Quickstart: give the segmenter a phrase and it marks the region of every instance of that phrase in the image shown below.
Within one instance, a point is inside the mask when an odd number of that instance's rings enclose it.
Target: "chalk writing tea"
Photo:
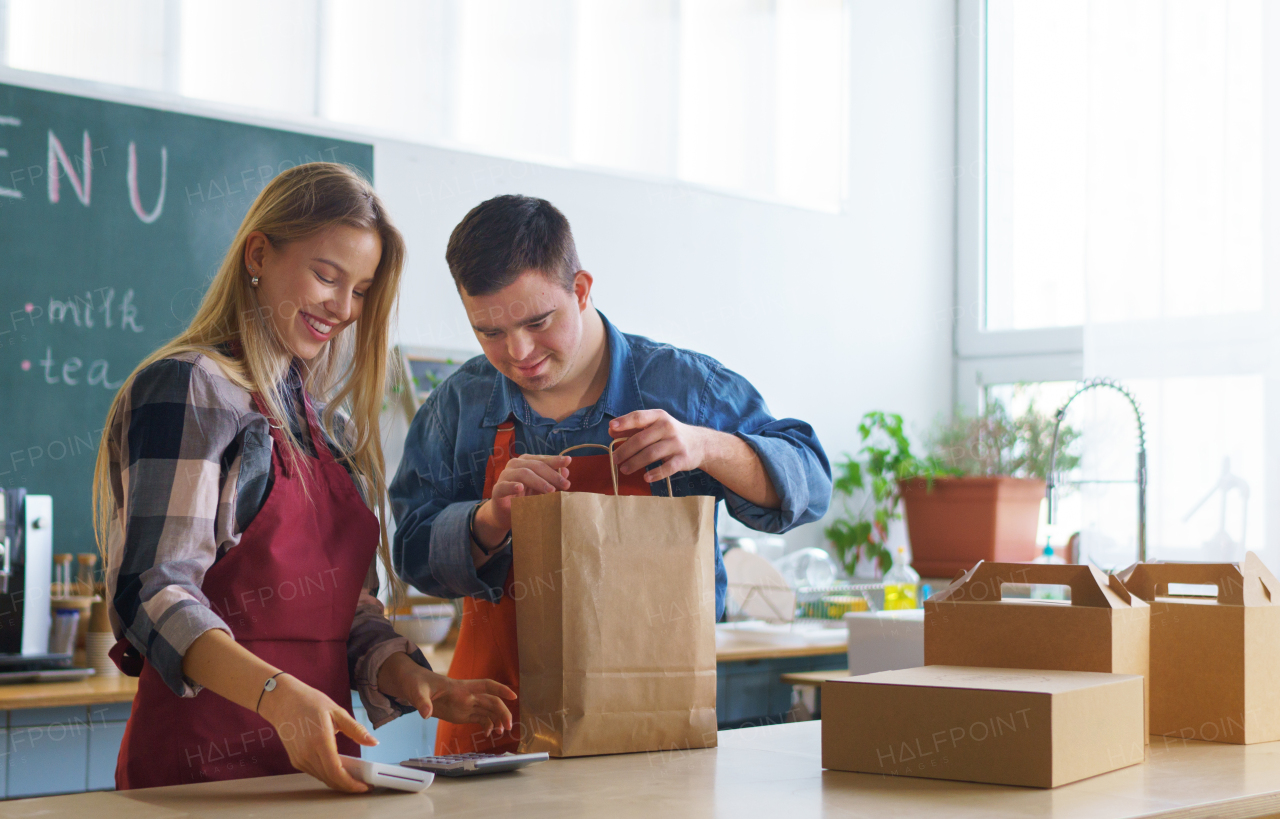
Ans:
[[[62,384],[68,386],[76,386],[80,384],[83,376],[84,383],[89,386],[99,386],[111,390],[117,389],[123,384],[123,380],[113,382],[109,380],[109,362],[100,358],[90,363],[88,370],[82,373],[84,366],[83,360],[73,356],[66,359],[59,364],[54,360],[51,347],[46,347],[46,356],[38,362],[43,369],[45,384]]]

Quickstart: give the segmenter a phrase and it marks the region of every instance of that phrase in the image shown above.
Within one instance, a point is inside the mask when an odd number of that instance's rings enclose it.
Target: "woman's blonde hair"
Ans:
[[[386,485],[379,417],[388,384],[390,340],[405,253],[404,241],[370,184],[345,165],[319,162],[300,165],[276,176],[257,197],[244,218],[204,298],[186,330],[143,360],[124,382],[111,405],[98,450],[93,485],[93,515],[96,540],[106,563],[109,533],[115,505],[111,487],[109,442],[112,424],[139,371],[159,360],[192,351],[213,359],[237,386],[260,395],[287,440],[284,456],[299,464],[305,452],[287,420],[296,413],[280,386],[288,374],[293,357],[278,338],[270,319],[270,308],[260,305],[244,258],[249,235],[261,231],[276,249],[339,225],[374,231],[381,239],[381,257],[356,323],[333,338],[303,370],[305,391],[325,404],[320,423],[339,451],[339,457],[360,484],[366,501],[382,523],[378,552],[393,590],[396,586],[386,532]],[[334,428],[340,411],[350,419],[344,430]],[[227,345],[239,342],[239,355],[228,355]]]

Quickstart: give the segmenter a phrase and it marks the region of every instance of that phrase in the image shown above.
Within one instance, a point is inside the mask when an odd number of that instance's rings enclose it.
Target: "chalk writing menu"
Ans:
[[[186,326],[254,197],[279,172],[308,161],[335,161],[354,166],[371,179],[373,150],[370,145],[0,84],[0,484],[54,496],[55,551],[81,552],[94,550],[90,514],[92,469],[99,439],[113,393],[139,361]]]

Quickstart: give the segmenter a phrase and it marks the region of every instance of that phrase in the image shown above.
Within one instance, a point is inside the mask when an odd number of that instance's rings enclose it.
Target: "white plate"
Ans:
[[[786,582],[781,573],[766,559],[739,548],[730,550],[723,558],[728,578],[729,609],[731,614],[743,618],[753,618],[775,622],[795,620],[796,593]]]

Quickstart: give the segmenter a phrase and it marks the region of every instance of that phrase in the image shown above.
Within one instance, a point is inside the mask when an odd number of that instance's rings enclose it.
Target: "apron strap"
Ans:
[[[491,498],[493,489],[498,477],[506,467],[514,452],[514,435],[515,425],[514,421],[508,420],[498,426],[496,431],[491,455],[487,460],[484,490],[482,498]]]
[[[260,394],[254,390],[251,395],[258,412],[267,420],[269,427],[269,434],[276,449],[284,446],[284,439],[281,432],[282,427],[273,420],[269,408]],[[274,461],[278,464],[284,476],[288,477],[291,473],[292,467],[285,452],[281,450],[275,453]]]
[[[331,452],[323,436],[322,429],[309,395],[304,386],[300,388],[302,394],[305,411],[305,416],[309,432],[317,458],[323,463],[334,460]]]
[[[304,405],[304,422],[307,428],[303,435],[309,435],[317,461],[325,463],[335,460],[322,434],[320,424],[307,391],[304,387],[300,387]],[[283,426],[274,421],[269,409],[260,393],[255,391],[251,393],[255,406],[268,422],[271,436],[277,447],[284,446]],[[282,470],[287,477],[291,472],[290,458],[281,450],[279,461]]]

